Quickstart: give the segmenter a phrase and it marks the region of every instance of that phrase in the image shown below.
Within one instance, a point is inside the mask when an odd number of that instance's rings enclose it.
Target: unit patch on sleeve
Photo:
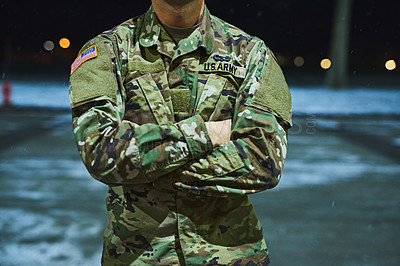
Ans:
[[[97,56],[97,50],[96,45],[92,45],[81,53],[75,60],[72,64],[71,67],[71,74],[84,62],[92,58],[98,57]]]

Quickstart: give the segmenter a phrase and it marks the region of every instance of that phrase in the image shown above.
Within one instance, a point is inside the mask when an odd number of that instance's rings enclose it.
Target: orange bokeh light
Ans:
[[[59,44],[61,47],[65,49],[69,47],[70,45],[70,41],[66,38],[62,38],[61,40],[60,38]]]

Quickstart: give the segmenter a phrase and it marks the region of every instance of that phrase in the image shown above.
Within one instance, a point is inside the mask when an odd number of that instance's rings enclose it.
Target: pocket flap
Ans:
[[[135,80],[141,89],[154,115],[156,120],[159,125],[165,124],[169,124],[173,123],[174,119],[171,109],[164,99],[164,98],[159,88],[153,79],[150,74],[147,74],[139,77]]]

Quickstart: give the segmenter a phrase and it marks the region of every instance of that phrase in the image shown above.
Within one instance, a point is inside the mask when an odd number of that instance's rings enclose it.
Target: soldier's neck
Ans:
[[[188,28],[193,26],[199,23],[204,11],[204,0],[152,0],[153,8],[158,17],[162,24],[173,27],[178,28]]]

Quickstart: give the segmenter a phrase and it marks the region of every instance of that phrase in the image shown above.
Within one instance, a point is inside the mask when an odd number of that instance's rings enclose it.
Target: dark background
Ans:
[[[132,1],[116,2],[82,1],[78,3],[57,1],[33,1],[22,4],[18,1],[2,1],[0,21],[3,28],[0,41],[0,53],[2,63],[8,56],[10,64],[3,63],[2,71],[14,74],[22,71],[27,74],[31,73],[51,71],[67,76],[69,66],[76,56],[79,49],[88,39],[130,18],[143,13],[148,9],[151,1]],[[241,28],[250,34],[260,36],[276,54],[286,59],[282,66],[286,72],[322,74],[323,70],[318,66],[321,59],[328,57],[333,17],[334,0],[287,0],[283,1],[261,0],[252,1],[223,0],[219,1],[205,1],[211,13]],[[399,68],[389,73],[384,67],[386,60],[395,59],[399,66],[400,52],[400,4],[393,0],[354,0],[351,24],[351,40],[349,52],[349,75],[353,76],[372,73],[385,75],[389,78],[399,74]],[[61,37],[67,37],[71,42],[70,49],[59,48],[58,42]],[[303,56],[306,62],[301,69],[294,66],[293,59],[297,56]],[[47,40],[53,41],[56,46],[52,52],[46,51],[42,44]],[[6,49],[6,42],[10,48]]]
[[[350,86],[339,89],[328,89],[323,83],[325,71],[319,67],[320,59],[328,57],[332,27],[334,0],[265,0],[249,1],[227,0],[206,0],[209,8],[213,14],[263,39],[274,52],[286,59],[282,66],[291,89],[293,108],[293,127],[289,130],[288,154],[282,179],[277,188],[250,196],[262,226],[270,253],[272,265],[333,265],[337,266],[360,265],[400,265],[400,125],[400,89],[400,77],[400,3],[393,0],[354,0],[351,28],[351,41],[348,53]],[[107,187],[89,176],[78,154],[73,134],[68,96],[69,68],[83,43],[97,34],[147,10],[151,1],[83,1],[79,3],[56,1],[14,1],[0,1],[0,85],[5,78],[12,81],[12,106],[0,106],[0,266],[29,265],[70,265],[91,266],[100,264],[103,232],[107,222],[105,204]],[[398,68],[393,71],[385,71],[384,64],[389,59],[397,60]],[[57,43],[62,36],[71,39],[71,48],[61,49]],[[293,58],[299,55],[305,57],[305,65],[299,69],[293,66]],[[42,46],[47,39],[57,44],[52,52],[46,51]]]

